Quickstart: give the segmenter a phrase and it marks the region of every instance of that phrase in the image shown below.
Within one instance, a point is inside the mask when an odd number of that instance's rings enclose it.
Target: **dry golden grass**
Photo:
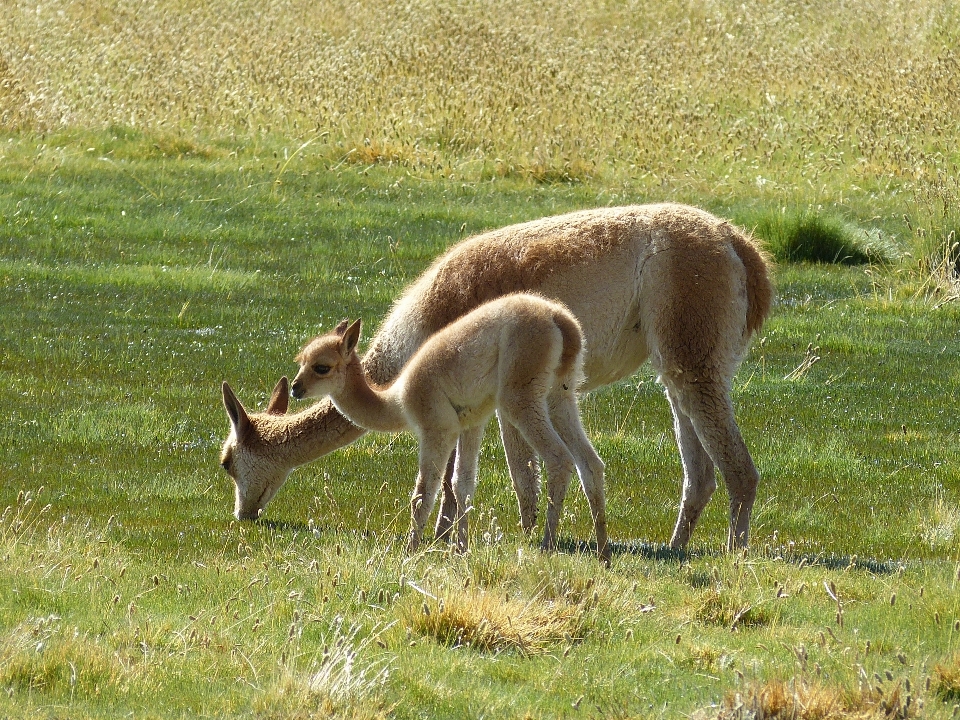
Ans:
[[[933,676],[935,680],[934,689],[937,695],[945,701],[960,702],[960,654],[956,654],[951,658],[935,665]]]
[[[789,682],[778,680],[750,684],[741,692],[727,694],[720,712],[713,716],[720,720],[736,720],[749,718],[756,720],[865,720],[876,718],[901,719],[916,717],[919,711],[914,697],[899,683],[887,688],[864,687],[854,691],[807,681],[799,678]]]
[[[470,588],[462,590],[447,590],[438,601],[428,600],[418,605],[410,604],[402,614],[403,622],[416,634],[433,638],[441,643],[453,646],[467,646],[486,652],[513,650],[525,656],[541,654],[565,642],[569,645],[577,639],[583,607],[559,601],[546,601],[541,598],[507,598],[492,591]]]
[[[279,0],[222,4],[199,0],[6,3],[0,27],[0,127],[36,129],[125,127],[190,135],[254,137],[262,133],[316,139],[329,155],[362,162],[389,161],[460,176],[520,173],[543,180],[574,178],[600,173],[651,183],[667,178],[693,188],[705,182],[718,193],[733,193],[746,182],[759,194],[826,187],[832,177],[875,188],[891,182],[918,184],[955,174],[942,150],[956,144],[960,106],[947,99],[960,96],[956,7],[933,1],[873,0],[854,4],[773,2],[748,5],[729,0],[706,4],[570,2],[519,3],[496,0],[335,1]]]
[[[747,600],[740,592],[724,589],[711,589],[704,592],[697,600],[694,614],[698,622],[708,625],[714,625],[726,627],[732,630],[742,627],[757,627],[769,624],[772,616],[764,604]]]
[[[258,717],[296,720],[310,718],[349,718],[353,720],[379,720],[390,715],[385,705],[379,701],[378,696],[389,676],[390,662],[375,656],[378,652],[374,646],[383,629],[359,639],[359,626],[344,628],[342,615],[334,620],[332,632],[325,641],[321,652],[312,652],[299,646],[290,656],[286,656],[281,673],[268,690],[257,701]]]
[[[123,136],[144,134],[156,152],[173,157],[245,150],[259,163],[282,144],[295,155],[275,155],[278,178],[296,162],[396,164],[420,175],[470,181],[507,176],[542,182],[593,180],[601,184],[600,203],[638,197],[759,208],[758,223],[770,208],[799,209],[814,217],[833,210],[889,259],[907,251],[910,267],[901,290],[937,306],[959,299],[960,270],[953,245],[960,223],[956,149],[960,142],[960,55],[960,8],[933,0],[871,0],[845,4],[781,0],[749,5],[733,0],[699,4],[547,0],[544,4],[498,0],[278,0],[222,4],[201,0],[103,0],[40,4],[20,0],[7,3],[0,17],[0,131],[110,130]],[[739,221],[751,225],[750,209],[741,209]]]

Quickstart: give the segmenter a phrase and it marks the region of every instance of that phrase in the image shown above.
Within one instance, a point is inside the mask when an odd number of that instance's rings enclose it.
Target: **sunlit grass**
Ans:
[[[7,717],[510,717],[954,717],[960,625],[956,396],[960,381],[958,274],[958,20],[956,8],[936,2],[640,4],[420,0],[409,3],[106,2],[9,3],[0,14],[0,561],[0,716]],[[570,491],[561,527],[561,553],[544,557],[519,528],[516,504],[493,423],[484,444],[469,555],[455,556],[433,546],[412,559],[401,555],[417,448],[409,436],[372,436],[295,472],[257,525],[232,521],[230,483],[216,465],[227,424],[217,388],[228,378],[248,406],[260,408],[306,338],[347,315],[375,328],[400,290],[449,244],[480,230],[584,207],[665,200],[705,206],[755,233],[777,258],[777,304],[734,381],[736,415],[762,475],[749,553],[725,556],[726,497],[722,482],[685,555],[664,548],[676,517],[681,469],[667,403],[651,369],[582,399],[584,423],[605,462],[613,567],[604,571],[585,547],[592,530],[582,492]]]
[[[535,706],[545,715],[630,696],[624,708],[643,713],[648,698],[709,717],[735,717],[739,706],[766,717],[871,717],[882,708],[909,716],[949,717],[955,702],[957,633],[956,567],[878,567],[873,573],[855,565],[776,556],[770,549],[735,557],[706,554],[659,560],[629,553],[615,553],[613,570],[603,570],[590,555],[543,555],[522,541],[477,536],[467,557],[434,551],[406,560],[382,537],[230,524],[217,530],[205,557],[184,563],[160,563],[157,553],[135,551],[114,525],[98,528],[53,516],[41,504],[47,491],[19,498],[5,518],[18,518],[1,537],[3,624],[0,629],[0,712],[36,707],[34,702],[68,704],[74,717],[109,717],[119,710],[153,713],[163,704],[172,716],[210,706],[220,715],[253,713],[260,717],[417,717],[425,706],[452,718],[484,702],[505,716],[520,717]]]

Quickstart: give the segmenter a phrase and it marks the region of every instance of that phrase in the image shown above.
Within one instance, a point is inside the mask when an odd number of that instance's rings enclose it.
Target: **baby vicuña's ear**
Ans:
[[[355,350],[359,340],[361,325],[361,320],[357,319],[354,323],[347,328],[344,333],[341,345],[341,352],[344,357],[348,356]]]
[[[334,330],[334,333],[340,336],[343,336],[349,324],[349,319],[343,319],[339,323]]]

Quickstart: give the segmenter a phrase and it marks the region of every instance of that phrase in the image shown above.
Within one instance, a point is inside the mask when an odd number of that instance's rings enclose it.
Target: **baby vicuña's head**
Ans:
[[[300,364],[300,368],[292,384],[291,393],[295,398],[320,398],[337,392],[344,387],[347,367],[355,352],[360,334],[360,319],[349,325],[345,319],[331,332],[317,337],[310,341],[294,359]]]

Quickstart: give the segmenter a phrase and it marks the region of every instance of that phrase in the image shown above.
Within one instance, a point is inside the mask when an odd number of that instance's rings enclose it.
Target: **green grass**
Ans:
[[[52,4],[9,3],[0,14],[0,717],[517,718],[953,717],[960,694],[960,468],[958,464],[960,155],[957,6],[943,2],[771,3],[520,3],[491,0],[342,3],[95,0]],[[664,548],[675,520],[681,470],[667,405],[650,369],[583,399],[584,422],[606,464],[613,568],[604,571],[583,548],[591,535],[582,492],[570,492],[561,529],[562,552],[543,557],[521,533],[503,455],[492,431],[484,444],[470,555],[456,558],[434,549],[410,559],[400,553],[416,465],[411,437],[371,436],[295,472],[258,524],[232,521],[232,485],[216,463],[228,426],[218,387],[227,378],[248,407],[260,407],[304,340],[348,315],[375,329],[399,291],[448,245],[482,229],[585,207],[670,200],[706,207],[756,233],[777,259],[778,302],[734,382],[738,419],[763,477],[747,555],[725,556],[725,492],[710,503],[687,555]]]
[[[956,408],[960,373],[959,305],[927,295],[909,260],[887,265],[780,264],[776,307],[737,376],[734,393],[740,424],[763,476],[748,556],[725,557],[725,493],[719,489],[684,557],[662,548],[675,520],[681,473],[668,407],[650,369],[583,399],[584,422],[606,464],[613,567],[607,572],[575,549],[591,536],[583,493],[571,492],[561,530],[565,552],[545,557],[522,535],[501,449],[492,431],[484,444],[471,554],[464,559],[433,551],[408,560],[399,551],[416,464],[411,437],[371,436],[295,473],[258,524],[232,521],[232,486],[216,462],[228,425],[218,387],[227,378],[248,406],[260,407],[306,337],[348,315],[375,327],[400,289],[449,244],[480,229],[606,202],[602,186],[589,183],[546,185],[515,179],[482,184],[417,178],[398,167],[331,166],[318,156],[281,175],[223,147],[174,159],[150,151],[152,140],[107,133],[8,137],[0,170],[0,435],[0,559],[0,716],[70,717],[467,717],[484,712],[501,717],[673,717],[722,704],[732,694],[798,675],[815,687],[855,694],[864,673],[891,703],[896,683],[909,678],[931,717],[950,717],[958,648],[960,532]],[[780,209],[747,201],[713,208],[737,218],[779,218]]]

